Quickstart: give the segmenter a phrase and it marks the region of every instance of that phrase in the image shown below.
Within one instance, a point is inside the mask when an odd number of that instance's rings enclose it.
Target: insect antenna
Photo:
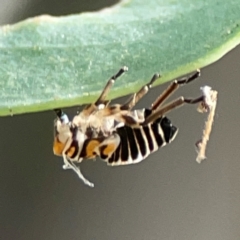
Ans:
[[[63,109],[54,109],[54,111],[59,119],[60,119],[63,114],[64,114],[62,110]]]

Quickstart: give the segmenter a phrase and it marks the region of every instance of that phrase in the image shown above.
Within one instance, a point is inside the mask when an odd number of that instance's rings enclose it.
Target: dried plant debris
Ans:
[[[208,117],[205,123],[205,126],[203,132],[202,138],[198,141],[196,143],[197,150],[198,154],[196,160],[199,163],[207,157],[205,155],[207,143],[209,139],[211,132],[216,108],[217,100],[217,96],[218,92],[214,90],[212,90],[212,88],[208,86],[203,86],[205,87],[201,87],[201,89],[203,96],[203,100],[199,105],[197,110],[202,113],[207,112],[208,112]]]

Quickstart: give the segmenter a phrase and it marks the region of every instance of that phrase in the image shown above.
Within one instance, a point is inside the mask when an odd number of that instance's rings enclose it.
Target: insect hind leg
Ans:
[[[182,78],[178,80],[174,80],[160,96],[152,103],[151,110],[155,111],[156,109],[161,107],[164,101],[166,101],[179,87],[180,86],[187,84],[193,81],[199,77],[200,75],[200,71],[198,68],[192,75]]]
[[[157,110],[152,112],[145,120],[141,125],[146,125],[152,122],[153,122],[166,113],[169,112],[174,109],[183,105],[187,103],[188,104],[195,104],[204,101],[204,96],[200,96],[200,97],[194,99],[188,98],[180,97],[162,107],[157,109]]]

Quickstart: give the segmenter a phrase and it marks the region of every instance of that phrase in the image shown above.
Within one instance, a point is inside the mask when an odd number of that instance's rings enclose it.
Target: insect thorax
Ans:
[[[100,109],[88,116],[87,117],[80,113],[80,114],[75,116],[72,121],[73,125],[77,126],[79,130],[80,131],[86,135],[86,138],[107,137],[111,135],[116,129],[125,125],[126,118],[127,119],[131,119],[131,121],[136,123],[137,124],[138,124],[144,121],[145,117],[145,109],[141,109],[132,111],[123,111],[116,113],[110,114],[106,116],[105,114],[106,114],[104,110]]]

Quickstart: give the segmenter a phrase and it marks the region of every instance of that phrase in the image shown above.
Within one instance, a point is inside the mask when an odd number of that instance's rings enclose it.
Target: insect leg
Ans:
[[[158,74],[154,74],[151,80],[145,85],[136,93],[135,93],[130,97],[128,101],[123,104],[120,108],[122,110],[131,110],[136,104],[149,90],[152,86],[152,84],[161,76]]]
[[[140,88],[138,92],[134,93],[125,103],[121,105],[119,104],[112,105],[105,108],[102,115],[107,116],[116,114],[120,114],[118,119],[120,122],[124,122],[129,125],[134,125],[137,123],[136,119],[132,116],[129,115],[129,110],[131,110],[142,97],[147,94],[152,85],[160,76],[160,75],[156,73],[153,76],[149,82],[141,88]]]
[[[125,66],[123,67],[119,70],[117,74],[113,75],[108,81],[101,94],[95,103],[96,106],[100,106],[98,105],[103,104],[107,96],[107,94],[108,94],[116,79],[120,77],[124,72],[128,71],[128,68]]]
[[[68,169],[72,169],[84,183],[85,184],[89,186],[90,187],[94,187],[94,184],[89,181],[85,178],[81,172],[79,167],[74,164],[73,162],[68,160],[66,155],[64,153],[63,155],[64,163],[63,168],[64,170]]]
[[[201,96],[195,99],[190,99],[182,97],[179,98],[175,100],[170,103],[167,104],[161,108],[159,108],[155,111],[150,114],[141,125],[146,125],[150,123],[155,121],[155,120],[163,115],[168,112],[187,103],[188,104],[193,104],[201,102],[204,100],[204,96]]]
[[[120,77],[124,72],[128,71],[128,68],[125,66],[124,66],[114,75],[109,79],[107,83],[99,97],[95,102],[95,103],[87,105],[81,113],[82,114],[86,116],[88,116],[102,104],[104,105],[103,108],[110,102],[108,101],[106,101],[107,94],[108,94],[116,79]]]
[[[179,86],[184,85],[188,83],[189,83],[194,80],[200,76],[200,70],[198,69],[197,68],[196,72],[189,76],[178,80],[174,80],[162,94],[152,103],[151,110],[153,110],[153,111],[160,107],[166,99],[173,94],[179,87]]]
[[[78,176],[84,183],[84,184],[89,186],[90,187],[94,187],[94,184],[85,178],[81,172],[79,167],[77,167],[72,161],[71,164],[73,167],[72,169],[76,172]]]

